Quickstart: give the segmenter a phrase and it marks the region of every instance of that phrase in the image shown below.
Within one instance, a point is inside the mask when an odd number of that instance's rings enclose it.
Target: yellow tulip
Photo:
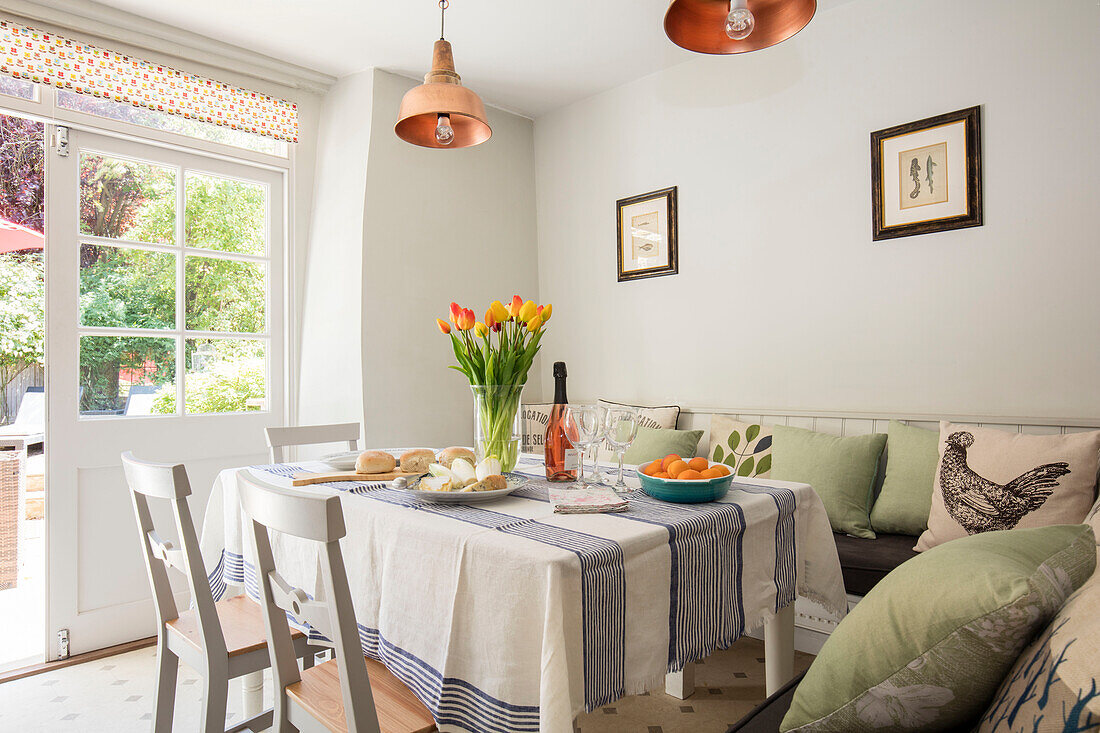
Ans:
[[[518,315],[520,321],[529,322],[537,315],[537,306],[533,301],[528,300],[521,307]]]
[[[511,315],[506,307],[498,300],[491,303],[490,310],[493,316],[493,320],[499,323],[504,323],[508,321]]]
[[[489,332],[489,328],[485,324],[480,322],[475,322],[474,329],[477,335],[483,338],[487,336]]]
[[[548,304],[544,305],[542,310],[541,315],[543,322],[547,321],[550,319],[552,311],[552,304]]]
[[[527,330],[531,332],[537,332],[541,327],[543,322],[541,316],[535,315],[531,320],[527,322]]]

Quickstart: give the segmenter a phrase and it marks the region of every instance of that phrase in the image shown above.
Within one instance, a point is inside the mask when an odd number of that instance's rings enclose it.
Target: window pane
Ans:
[[[188,255],[186,259],[186,328],[190,330],[260,333],[265,332],[266,265],[257,263]]]
[[[33,82],[28,81],[5,76],[0,76],[0,94],[2,94],[28,100],[35,100],[35,86]]]
[[[80,410],[82,415],[112,415],[171,414],[176,412],[176,397],[174,389],[176,340],[172,338],[83,336],[80,340]]]
[[[188,339],[186,343],[187,365],[185,388],[186,411],[190,414],[236,412],[266,409],[266,377],[267,373],[266,342],[260,340],[213,339]]]
[[[263,255],[266,251],[266,188],[259,184],[193,173],[186,173],[185,233],[187,246],[254,255]]]
[[[185,118],[144,108],[65,90],[57,90],[58,107],[160,130],[177,133],[195,138],[242,148],[257,152],[286,157],[288,153],[287,142],[196,120],[189,120]]]
[[[167,253],[89,244],[82,244],[81,249],[80,294],[81,324],[85,326],[163,329],[175,327],[176,255]]]
[[[93,153],[82,153],[80,174],[81,182],[80,212],[82,234],[160,244],[175,244],[176,169],[134,161],[112,158]]]

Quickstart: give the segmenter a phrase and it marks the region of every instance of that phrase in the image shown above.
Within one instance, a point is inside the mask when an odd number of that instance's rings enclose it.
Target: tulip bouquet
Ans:
[[[475,445],[478,461],[493,455],[500,460],[504,471],[512,471],[518,458],[520,439],[518,420],[521,393],[552,311],[552,305],[540,306],[529,300],[525,302],[517,294],[507,306],[495,300],[486,312],[484,321],[477,321],[475,312],[451,302],[449,322],[437,318],[437,324],[441,332],[450,337],[457,364],[449,366],[467,376],[475,398]]]

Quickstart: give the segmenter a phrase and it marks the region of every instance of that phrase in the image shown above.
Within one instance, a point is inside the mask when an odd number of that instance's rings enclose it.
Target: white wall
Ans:
[[[533,126],[530,120],[492,108],[487,111],[494,134],[489,142],[470,149],[438,150],[420,148],[401,141],[392,131],[402,95],[418,82],[377,70],[356,75],[357,94],[342,80],[326,99],[319,155],[332,166],[318,171],[303,335],[300,421],[304,424],[339,419],[364,420],[366,445],[377,446],[468,444],[472,439],[472,399],[463,376],[445,367],[455,362],[447,339],[436,330],[435,318],[446,318],[452,299],[476,309],[480,319],[490,300],[510,298],[514,292],[537,299]],[[343,145],[325,133],[337,131],[352,143]],[[537,381],[526,394],[536,400],[540,397]]]
[[[536,130],[540,295],[553,303],[560,355],[570,363],[570,396],[621,398],[692,405],[1081,417],[1100,415],[1099,249],[1094,220],[1100,174],[1096,165],[1096,120],[1100,112],[1100,45],[1095,41],[1100,9],[1095,2],[1058,3],[1041,12],[1022,0],[853,0],[818,15],[799,36],[770,49],[737,57],[700,57],[537,119]],[[869,137],[870,131],[977,104],[983,105],[985,226],[873,244],[870,230]],[[671,185],[679,186],[680,275],[616,284],[615,199]]]

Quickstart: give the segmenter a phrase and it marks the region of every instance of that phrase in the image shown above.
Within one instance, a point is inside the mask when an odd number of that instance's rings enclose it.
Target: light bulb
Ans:
[[[755,18],[751,11],[746,7],[731,7],[731,11],[727,17],[725,28],[725,32],[730,39],[740,41],[748,37],[753,31],[755,24]]]
[[[437,125],[435,132],[436,140],[442,145],[448,145],[454,140],[454,131],[450,124],[450,117],[446,114],[439,114],[437,117]]]

